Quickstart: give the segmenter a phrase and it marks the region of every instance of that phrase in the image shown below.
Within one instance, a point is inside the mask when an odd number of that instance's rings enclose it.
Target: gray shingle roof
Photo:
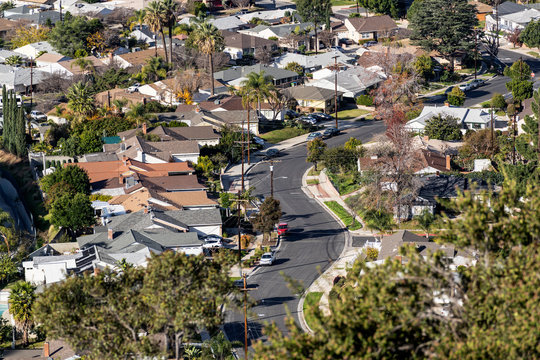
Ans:
[[[221,80],[226,82],[240,78],[245,77],[252,72],[257,73],[264,71],[265,75],[268,75],[277,80],[289,78],[296,78],[299,76],[297,72],[292,71],[269,66],[261,64],[257,64],[257,65],[232,68],[221,71],[214,73],[215,80]]]
[[[327,100],[331,99],[335,97],[335,91],[323,88],[312,86],[300,86],[296,87],[285,89],[285,93],[295,99],[306,100]],[[338,97],[344,93],[338,92]]]

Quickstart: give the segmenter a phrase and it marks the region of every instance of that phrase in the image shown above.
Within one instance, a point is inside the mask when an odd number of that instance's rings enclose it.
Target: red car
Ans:
[[[282,236],[285,235],[288,230],[288,224],[286,223],[279,223],[277,227],[277,232],[278,236]]]

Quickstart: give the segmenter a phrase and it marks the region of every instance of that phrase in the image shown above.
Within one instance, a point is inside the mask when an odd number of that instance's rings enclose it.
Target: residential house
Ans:
[[[497,28],[497,11],[499,20],[498,29],[506,32],[513,32],[516,28],[521,30],[531,21],[540,18],[540,11],[526,7],[526,6],[509,1],[506,1],[493,8],[493,13],[485,16],[485,29],[489,31],[495,31]]]
[[[212,24],[219,30],[226,30],[233,31],[244,28],[247,22],[243,20],[237,15],[231,15],[233,16],[220,17],[207,20]],[[187,21],[190,22],[191,20]]]
[[[134,38],[139,42],[143,42],[147,44],[150,48],[155,46],[156,42],[155,35],[154,33],[150,31],[148,27],[143,25],[143,27],[142,28],[138,28],[132,31],[129,35]]]
[[[26,62],[27,61],[26,57],[23,56],[19,53],[12,51],[4,49],[0,49],[0,63],[5,63],[6,59],[15,56],[21,57],[22,62]]]
[[[240,96],[220,94],[212,97],[213,101],[203,101],[196,105],[202,110],[211,112],[230,111],[239,111],[245,109]],[[267,119],[283,119],[284,117],[283,109],[273,109],[269,103],[262,102],[253,109],[252,115],[255,116],[263,117]],[[260,106],[260,112],[258,111]]]
[[[275,41],[240,33],[226,30],[222,30],[221,33],[224,39],[225,45],[224,52],[230,55],[232,60],[242,59],[245,55],[254,56],[257,51],[269,52],[271,53],[277,50],[277,42]]]
[[[380,37],[387,37],[397,30],[397,25],[391,17],[387,15],[357,18],[349,18],[345,20],[345,25],[349,31],[348,38],[357,42],[364,40],[376,40]]]
[[[267,39],[272,38],[277,38],[281,46],[288,46],[294,48],[298,46],[305,45],[307,50],[311,50],[314,46],[313,41],[314,33],[313,29],[314,27],[313,23],[300,23],[296,24],[269,25],[259,25],[249,29],[239,30],[239,32],[250,35]],[[303,39],[296,40],[292,44],[288,36],[295,31],[305,32]]]
[[[35,66],[40,70],[51,74],[58,73],[63,73],[63,67],[58,63],[65,61],[71,60],[71,58],[57,53],[47,53],[42,54],[35,59]]]
[[[142,94],[138,92],[130,92],[126,89],[116,88],[115,89],[107,90],[96,94],[95,99],[97,103],[103,106],[114,106],[114,100],[127,101],[127,106],[135,104],[145,104],[153,100],[150,96]]]
[[[486,20],[486,16],[493,13],[493,8],[491,5],[483,3],[479,1],[473,0],[468,1],[469,4],[475,6],[477,13],[476,15],[479,21],[484,21]]]
[[[83,75],[87,72],[91,71],[90,69],[86,70],[81,69],[76,63],[77,59],[72,59],[70,60],[62,61],[58,63],[61,67],[60,72],[70,77],[76,75]],[[101,60],[93,56],[87,56],[83,58],[91,62],[91,66],[94,70],[98,70],[105,67],[105,63]]]
[[[177,90],[176,86],[176,80],[172,78],[162,80],[149,84],[144,85],[138,88],[137,91],[142,94],[148,96],[153,100],[159,101],[162,104],[170,106],[175,105],[179,105],[176,94]]]
[[[17,93],[28,94],[32,87],[36,88],[43,82],[46,76],[46,73],[35,69],[15,67],[4,65],[0,65],[0,87],[5,86],[7,90],[13,90]]]
[[[475,261],[472,254],[455,248],[453,244],[441,244],[430,241],[424,237],[419,236],[407,230],[400,230],[389,236],[383,237],[381,243],[378,256],[379,261],[398,258],[401,261],[408,261],[400,255],[400,248],[406,245],[415,247],[415,248],[421,256],[426,257],[436,252],[441,252],[444,259],[451,263],[451,268],[455,269],[459,266],[469,266],[474,265]]]
[[[119,269],[119,262],[123,260],[135,266],[146,266],[147,261],[151,254],[159,254],[165,251],[171,251],[180,252],[191,255],[200,255],[203,251],[203,241],[198,237],[209,234],[221,235],[222,223],[219,209],[182,210],[164,211],[146,208],[140,211],[108,218],[105,226],[96,226],[94,234],[78,237],[76,243],[50,244],[44,246],[30,255],[28,261],[22,262],[25,270],[25,280],[37,285],[53,283],[64,280],[67,276],[81,274],[106,268]]]
[[[67,7],[66,12],[70,12],[74,16],[86,16],[94,18],[105,17],[112,13],[116,6],[109,3],[87,3],[82,1],[76,3],[71,6]]]
[[[11,20],[20,21],[40,26],[46,25],[50,21],[53,25],[60,20],[60,13],[53,10],[39,11],[32,7],[28,7],[27,8],[25,4],[23,7],[16,8],[4,11],[4,17]],[[10,15],[5,15],[7,11]]]
[[[444,155],[437,152],[424,149],[418,149],[414,154],[414,162],[412,165],[413,171],[415,175],[437,174],[441,172],[451,171],[451,159],[450,155]],[[357,164],[358,172],[362,173],[371,170],[376,169],[377,165],[388,161],[384,158],[379,158],[374,155],[370,156],[360,157],[357,160]]]
[[[311,86],[297,86],[299,87],[294,87],[284,90],[285,94],[296,101],[297,105],[297,110],[302,112],[309,111],[311,112],[318,111],[329,113],[335,111],[335,91],[327,89]],[[343,93],[338,91],[337,97],[338,103],[342,100]]]
[[[0,18],[0,39],[4,39],[7,34],[13,34],[16,29],[22,25],[21,22],[17,21],[13,21],[9,19],[4,18]]]
[[[148,59],[152,57],[156,56],[156,48],[151,48],[153,49],[149,49],[128,53],[114,56],[112,61],[116,61],[119,66],[123,68],[134,67],[141,67],[146,65]],[[157,55],[163,57],[164,59],[165,55],[163,48],[157,48]]]
[[[211,112],[201,111],[203,124],[212,126],[217,132],[224,126],[233,126],[249,130],[252,134],[259,135],[259,121],[253,112],[248,122],[248,112],[245,110],[235,110],[231,111],[217,111]]]
[[[25,57],[31,59],[36,59],[41,55],[45,53],[56,54],[60,55],[53,47],[49,42],[45,41],[39,41],[41,42],[32,43],[15,49],[12,51],[19,53]]]
[[[352,65],[355,59],[337,50],[332,52],[324,52],[317,55],[306,55],[287,52],[278,57],[274,61],[274,66],[281,68],[285,68],[290,63],[295,62],[302,66],[307,72],[312,73],[317,70],[335,65],[336,59],[338,64]]]
[[[343,97],[351,98],[353,99],[377,87],[382,82],[386,79],[376,73],[360,67],[355,67],[353,68],[347,68],[343,71],[339,71],[337,75],[337,87],[338,91],[343,93]],[[316,80],[310,81],[308,85],[329,90],[335,90],[335,76],[330,69],[323,69],[318,72],[327,74],[327,76]]]
[[[302,79],[299,74],[293,71],[277,68],[261,64],[255,64],[257,65],[250,66],[234,67],[214,73],[214,78],[231,86],[239,87],[242,81],[245,80],[250,73],[260,73],[264,71],[265,75],[272,77],[273,84],[277,87],[284,88],[296,84],[301,83]]]
[[[177,127],[164,127],[160,125],[147,131],[148,134],[157,135],[161,141],[169,141],[173,140],[182,141],[196,141],[199,146],[213,146],[219,144],[220,135],[210,126]],[[141,130],[137,129],[133,129],[118,133],[118,135],[121,139],[121,141],[125,141],[136,136],[139,131],[144,132],[144,124]]]
[[[413,132],[423,133],[427,121],[434,117],[439,115],[446,116],[451,116],[457,118],[458,122],[462,127],[462,132],[465,132],[467,129],[474,130],[489,128],[491,123],[491,115],[483,109],[473,109],[450,106],[425,106],[418,117],[407,122],[405,128]]]
[[[285,13],[290,12],[288,13],[293,13],[295,9],[287,8],[280,9],[276,9],[264,11],[256,11],[238,15],[239,18],[247,23],[252,20],[256,18],[264,21],[270,24],[281,24],[281,19],[285,18]]]

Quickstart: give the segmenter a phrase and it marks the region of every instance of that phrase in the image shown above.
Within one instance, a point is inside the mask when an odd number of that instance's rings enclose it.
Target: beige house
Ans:
[[[397,25],[391,17],[387,15],[383,15],[381,16],[377,16],[361,18],[349,18],[345,20],[345,26],[349,31],[348,37],[356,42],[363,40],[376,40],[380,37],[389,37],[393,31],[397,30]]]
[[[294,87],[284,90],[285,94],[296,101],[296,107],[298,111],[307,112],[305,111],[311,112],[320,111],[328,113],[335,111],[335,101],[336,95],[335,91],[327,89],[311,86],[297,86],[299,87]],[[342,99],[343,93],[338,91],[337,96],[338,104]]]

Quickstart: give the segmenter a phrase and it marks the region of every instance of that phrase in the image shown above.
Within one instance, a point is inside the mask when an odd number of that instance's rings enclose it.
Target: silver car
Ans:
[[[261,265],[265,265],[269,266],[272,265],[275,259],[275,253],[273,252],[267,252],[262,255],[260,260],[259,263]]]

